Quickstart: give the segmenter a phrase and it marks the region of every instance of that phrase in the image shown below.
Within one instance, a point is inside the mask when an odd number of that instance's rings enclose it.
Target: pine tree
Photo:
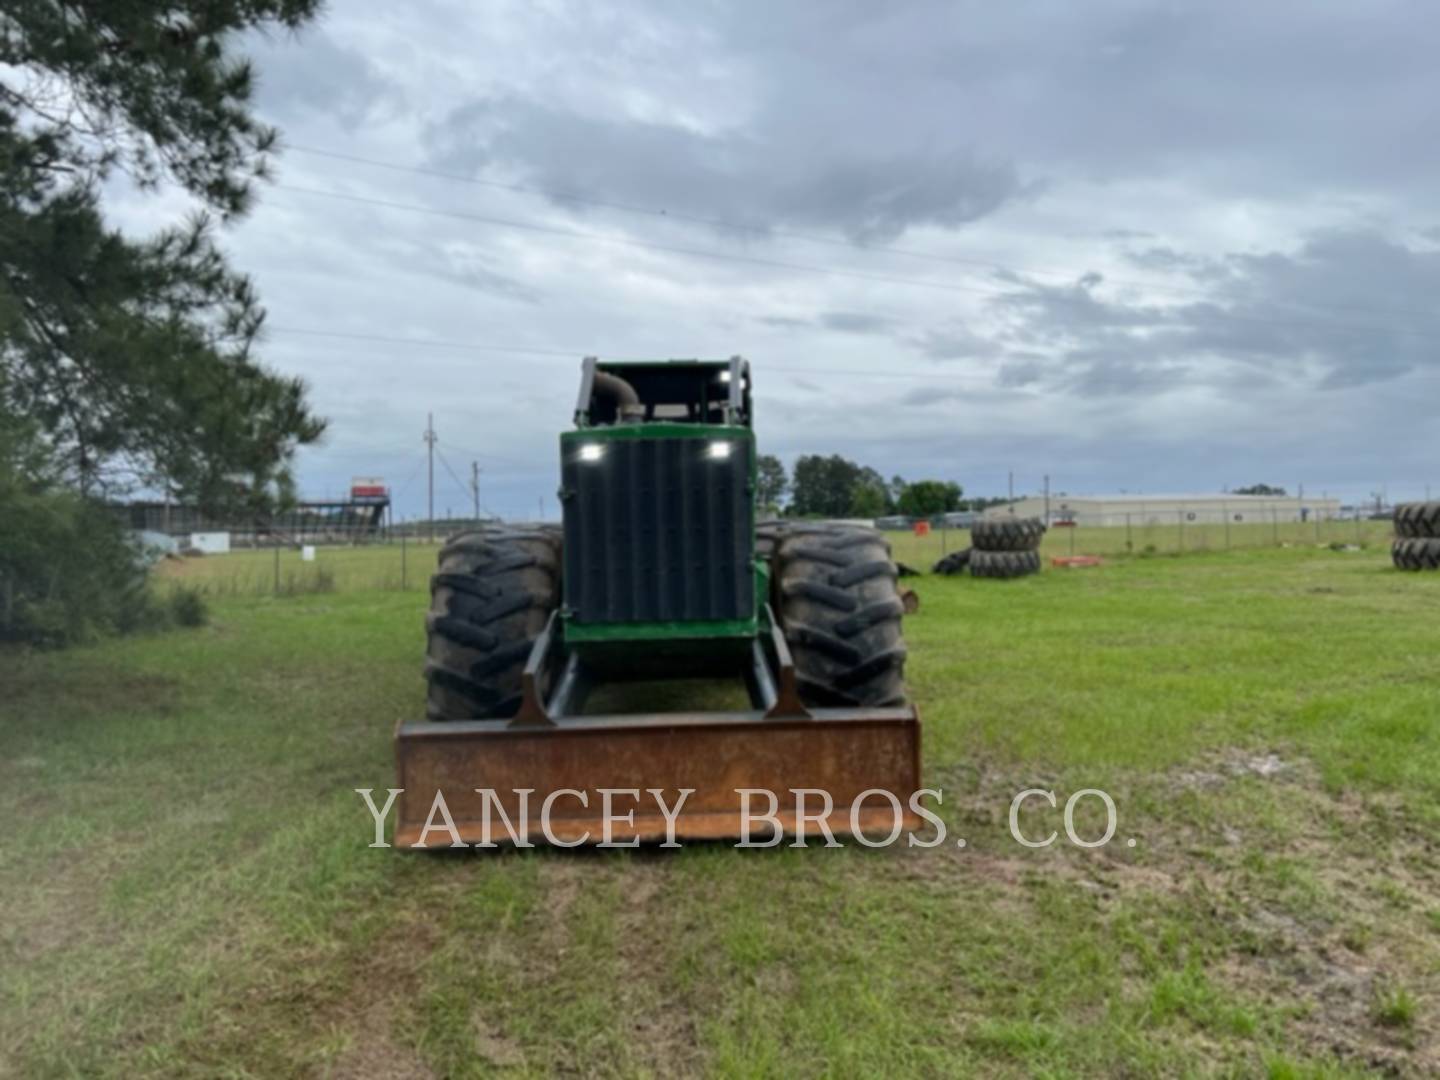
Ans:
[[[234,50],[242,31],[269,26],[297,29],[317,14],[318,0],[107,0],[103,3],[27,0],[0,13],[0,296],[0,407],[33,420],[67,480],[85,494],[158,486],[215,510],[264,510],[289,489],[294,450],[321,437],[325,424],[309,411],[302,382],[267,370],[254,355],[264,316],[250,279],[229,267],[212,239],[213,220],[234,221],[252,206],[255,182],[265,177],[277,135],[250,111],[253,70]],[[190,220],[150,238],[134,238],[106,225],[100,209],[104,183],[120,173],[146,191],[171,182],[186,189],[202,209]]]

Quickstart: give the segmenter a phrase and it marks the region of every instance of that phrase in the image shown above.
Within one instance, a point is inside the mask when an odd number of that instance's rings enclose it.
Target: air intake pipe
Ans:
[[[617,419],[639,419],[644,417],[644,409],[637,392],[631,383],[621,377],[597,370],[593,373],[592,386],[592,395],[607,398],[615,403]]]

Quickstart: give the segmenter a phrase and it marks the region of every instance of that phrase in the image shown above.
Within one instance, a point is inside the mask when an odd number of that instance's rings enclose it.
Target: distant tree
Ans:
[[[853,495],[862,470],[860,466],[838,455],[803,455],[797,460],[792,474],[790,512],[798,516],[843,517],[852,513]]]
[[[887,488],[887,513],[894,514],[900,512],[898,503],[900,496],[907,485],[903,477],[897,474],[890,479]]]
[[[321,435],[325,425],[308,411],[303,384],[263,368],[252,353],[264,316],[249,279],[229,267],[203,215],[144,240],[105,226],[100,204],[106,181],[121,171],[142,190],[155,190],[167,177],[224,220],[241,217],[253,203],[253,181],[266,175],[277,135],[251,113],[252,69],[235,48],[266,24],[296,29],[316,15],[319,0],[171,0],[153,5],[122,0],[86,4],[32,0],[6,4],[0,19],[0,408],[33,419],[68,484],[83,494],[136,486],[160,487],[209,507],[263,510],[287,489],[293,452]]]
[[[778,512],[786,491],[790,485],[783,463],[774,455],[760,455],[757,459],[757,486],[756,497],[758,506],[770,513]]]
[[[848,514],[853,517],[864,518],[880,517],[886,513],[889,505],[886,487],[871,470],[863,470],[871,475],[861,475],[857,480],[852,490]]]
[[[883,477],[873,468],[861,466],[857,474],[851,493],[849,515],[855,517],[875,517],[882,516],[890,510],[892,502],[888,486]]]
[[[1272,486],[1264,483],[1260,483],[1249,486],[1235,489],[1233,494],[1244,495],[1252,495],[1282,497],[1286,496],[1286,490],[1281,487]]]
[[[960,509],[962,489],[958,484],[946,481],[924,480],[909,484],[903,489],[897,501],[899,512],[911,517],[926,518]]]

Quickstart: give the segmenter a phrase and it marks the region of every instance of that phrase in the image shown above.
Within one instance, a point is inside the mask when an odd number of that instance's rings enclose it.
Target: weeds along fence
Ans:
[[[435,567],[440,542],[430,543],[425,536],[401,535],[361,545],[317,545],[313,561],[306,561],[299,549],[284,547],[238,551],[229,554],[164,560],[156,571],[160,586],[183,584],[208,597],[247,596],[279,596],[372,590],[426,592]],[[1278,513],[1263,521],[1187,520],[1181,512],[1172,522],[1153,515],[1130,515],[1128,520],[1097,522],[1078,519],[1072,524],[1052,524],[1041,546],[1042,558],[1091,554],[1113,558],[1171,556],[1244,549],[1328,546],[1388,546],[1392,528],[1390,521],[1339,517],[1298,519]],[[909,532],[887,532],[896,559],[924,572],[943,555],[970,546],[969,530],[934,528],[926,536]]]

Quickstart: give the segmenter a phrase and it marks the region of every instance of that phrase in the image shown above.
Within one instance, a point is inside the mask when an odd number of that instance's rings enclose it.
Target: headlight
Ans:
[[[604,449],[602,445],[598,443],[585,443],[580,446],[579,451],[579,460],[583,462],[598,462],[603,457]]]
[[[717,460],[724,460],[730,457],[732,450],[732,444],[727,441],[714,441],[709,444],[707,451],[708,457]]]

